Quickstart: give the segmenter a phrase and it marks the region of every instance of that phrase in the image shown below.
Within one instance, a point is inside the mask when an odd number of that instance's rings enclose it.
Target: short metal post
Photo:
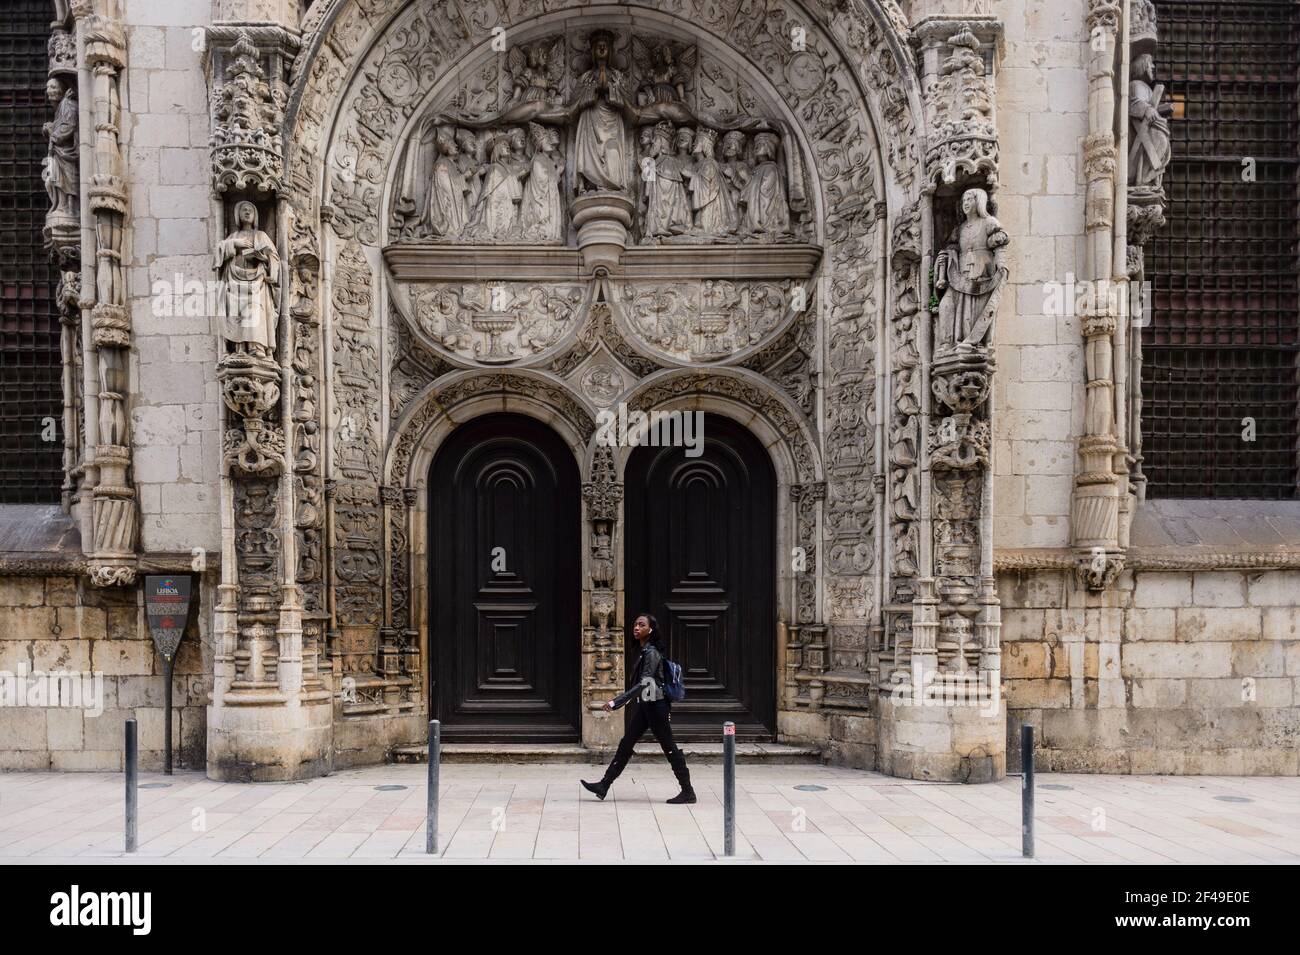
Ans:
[[[164,772],[168,775],[173,775],[173,751],[172,730],[174,657],[164,658],[165,679],[164,718],[165,716],[164,737],[165,761]]]
[[[724,842],[724,855],[730,857],[735,855],[735,761],[736,757],[735,742],[735,722],[726,721],[723,728],[723,753],[724,757],[723,774]]]
[[[427,854],[438,854],[438,812],[440,753],[440,720],[431,720],[428,727],[428,764],[427,827],[426,850]]]
[[[1024,724],[1021,729],[1022,791],[1022,855],[1026,858],[1034,858],[1034,734],[1032,725]]]
[[[138,790],[138,752],[137,721],[133,717],[125,721],[125,852],[134,853],[137,847]]]

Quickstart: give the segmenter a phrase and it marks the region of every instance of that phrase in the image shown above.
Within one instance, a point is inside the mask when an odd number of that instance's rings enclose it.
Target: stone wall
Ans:
[[[210,0],[170,0],[166,3],[127,3],[124,13],[128,60],[123,138],[131,181],[130,240],[127,250],[128,291],[135,348],[131,373],[136,388],[131,407],[134,481],[139,493],[141,547],[146,551],[215,551],[220,547],[219,498],[221,404],[216,376],[216,340],[212,316],[214,274],[210,249],[214,224],[208,184],[209,120],[201,33],[194,33],[212,14]]]
[[[994,544],[1000,548],[1062,547],[1069,543],[1069,519],[1078,438],[1082,434],[1084,401],[1083,340],[1078,316],[1045,314],[1046,287],[1083,274],[1084,184],[1081,147],[1088,132],[1088,96],[1086,3],[1038,3],[1025,0],[1004,0],[991,5],[1005,26],[998,81],[998,132],[1002,156],[997,217],[1014,240],[1007,250],[1011,287],[1003,297],[995,333],[998,363],[994,389]]]
[[[1003,677],[1008,709],[1008,752],[1013,764],[1018,763],[1020,725],[1034,724],[1039,767],[1047,771],[1196,774],[1294,775],[1299,771],[1300,711],[1295,705],[1300,685],[1300,571],[1157,572],[1138,569],[1122,574],[1113,592],[1085,600],[1069,579],[1071,572],[1047,570],[1002,573],[998,583],[1003,606]]]
[[[0,706],[0,770],[121,771],[125,720],[134,716],[138,724],[141,769],[160,772],[164,761],[164,669],[147,631],[141,589],[92,588],[85,577],[58,576],[40,577],[0,576],[0,679],[13,688],[21,675],[29,680],[51,672],[75,673],[103,691],[82,701],[90,706],[12,706],[9,691],[0,689],[5,705]],[[176,768],[203,769],[206,740],[206,706],[212,685],[211,645],[206,636],[210,608],[205,603],[191,613],[191,625],[178,651],[173,686],[173,753]],[[31,702],[48,702],[33,696]]]

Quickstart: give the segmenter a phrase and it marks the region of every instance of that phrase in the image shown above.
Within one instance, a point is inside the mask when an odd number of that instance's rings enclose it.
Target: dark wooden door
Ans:
[[[706,414],[702,455],[687,458],[684,448],[635,448],[625,472],[625,609],[629,628],[637,613],[647,610],[657,616],[672,658],[682,665],[687,699],[672,706],[675,737],[719,741],[724,720],[735,721],[738,735],[751,739],[772,739],[775,732],[775,478],[767,452],[748,430],[724,417]],[[636,642],[629,637],[628,669],[636,660]]]
[[[550,428],[528,417],[495,413],[471,421],[454,431],[436,456],[430,473],[429,556],[433,709],[447,739],[491,741],[573,741],[579,737],[580,630],[579,625],[579,474],[573,454]]]

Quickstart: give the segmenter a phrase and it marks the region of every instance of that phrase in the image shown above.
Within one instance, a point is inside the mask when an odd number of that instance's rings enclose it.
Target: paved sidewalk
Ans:
[[[425,855],[425,766],[393,765],[346,771],[300,784],[216,784],[198,773],[142,774],[141,784],[169,783],[140,791],[139,852],[132,858],[123,854],[123,777],[116,773],[0,773],[0,858],[5,862],[283,862],[438,861]],[[581,789],[577,779],[591,768],[569,765],[455,764],[442,767],[440,836],[443,860],[701,861],[722,858],[721,766],[697,765],[692,771],[700,803],[688,807],[663,804],[677,789],[663,760],[636,760],[602,803]],[[737,858],[742,861],[909,862],[1020,862],[1019,779],[981,786],[907,782],[872,773],[814,765],[740,766],[737,796]],[[1037,800],[1037,861],[1069,863],[1300,863],[1300,779],[1286,777],[1149,777],[1039,774]]]

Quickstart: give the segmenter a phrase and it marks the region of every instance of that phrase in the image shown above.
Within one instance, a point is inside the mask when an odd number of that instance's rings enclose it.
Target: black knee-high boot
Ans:
[[[668,756],[668,758],[674,774],[681,788],[681,792],[666,802],[673,804],[687,804],[696,802],[696,796],[693,789],[684,753],[677,746]]]

